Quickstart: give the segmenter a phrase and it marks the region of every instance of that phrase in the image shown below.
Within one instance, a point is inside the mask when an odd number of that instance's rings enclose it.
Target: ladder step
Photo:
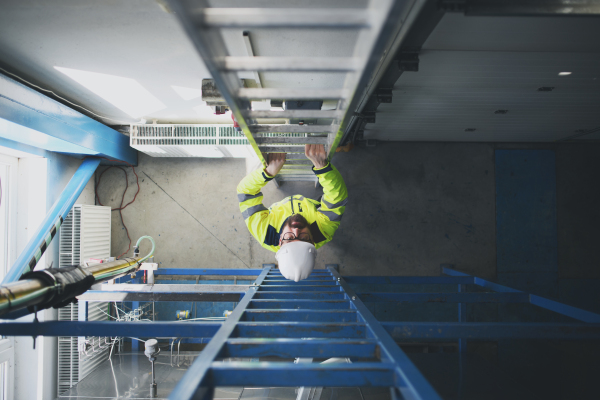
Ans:
[[[314,176],[314,172],[310,169],[303,170],[301,169],[283,169],[278,173],[282,176],[280,177],[291,176],[310,176],[308,177]]]
[[[356,310],[304,310],[290,309],[288,310],[246,310],[242,316],[241,321],[256,322],[279,321],[284,322],[340,322],[357,322]]]
[[[349,309],[349,302],[345,300],[324,300],[318,301],[305,299],[289,300],[258,299],[253,299],[248,305],[248,309],[323,309]]]
[[[242,112],[246,118],[254,119],[259,118],[280,118],[291,119],[289,118],[310,119],[326,118],[333,119],[342,119],[345,113],[341,110],[287,110],[279,111],[257,110],[247,110]]]
[[[249,358],[270,357],[293,358],[299,357],[316,358],[346,357],[356,359],[375,359],[379,358],[379,350],[377,342],[372,340],[328,340],[316,339],[312,340],[292,339],[279,339],[267,342],[261,339],[230,339],[226,343],[223,349],[222,357],[227,358]]]
[[[302,154],[304,158],[305,147],[303,146],[258,146],[259,150],[264,153],[300,153]]]
[[[358,323],[326,323],[304,322],[276,322],[272,323],[266,322],[239,322],[236,327],[237,337],[286,338],[304,338],[308,337],[315,338],[366,338],[366,329],[365,325]]]
[[[304,386],[341,387],[388,387],[396,385],[394,369],[395,364],[378,362],[362,363],[330,363],[326,364],[312,363],[270,362],[212,362],[210,369],[211,383],[215,386],[266,387],[300,387]]]
[[[288,162],[291,160],[303,162],[309,162],[312,166],[312,162],[305,156],[304,152],[300,154],[295,153],[286,155],[286,162]]]
[[[279,172],[284,171],[291,172],[295,171],[299,171],[301,172],[305,171],[312,172],[312,165],[310,164],[291,165],[287,165],[287,163],[285,163],[282,170]]]
[[[300,285],[301,283],[305,284],[318,285],[330,285],[334,281],[332,277],[326,278],[317,277],[313,277],[309,279],[307,279],[297,283],[286,279],[274,278],[271,279],[267,278],[264,279],[262,285],[266,286],[275,285],[289,284],[293,286],[294,285]]]
[[[250,130],[254,133],[325,133],[323,134],[332,133],[337,133],[340,125],[313,125],[283,124],[274,124],[270,125],[249,125]]]
[[[283,175],[280,177],[278,177],[278,181],[281,182],[287,181],[292,182],[296,181],[309,182],[314,182],[314,183],[318,182],[318,178],[316,177],[311,177],[307,174],[308,175]]]
[[[334,100],[346,100],[350,95],[350,91],[346,89],[285,89],[263,88],[240,88],[237,93],[239,98],[249,100],[281,99],[286,100],[325,100],[329,99]]]
[[[320,9],[310,10],[304,9],[274,8],[263,9],[259,8],[206,8],[201,13],[197,22],[208,27],[229,28],[307,28],[350,29],[358,29],[370,27],[371,16],[369,10],[363,9]]]
[[[345,295],[341,292],[337,292],[330,291],[326,292],[310,291],[286,292],[275,292],[265,291],[255,293],[254,298],[257,299],[269,299],[276,300],[278,299],[283,300],[294,299],[317,300],[343,300]]]
[[[237,57],[229,56],[221,59],[217,63],[222,70],[229,71],[315,71],[338,72],[348,72],[357,71],[361,66],[361,59],[353,57],[254,57]]]
[[[266,291],[288,292],[313,291],[319,291],[340,292],[342,291],[341,286],[335,284],[332,282],[328,285],[275,285],[261,286],[257,293],[260,293]]]
[[[289,157],[286,156],[286,162],[284,163],[284,167],[289,166],[297,166],[306,165],[312,168],[312,162],[309,160],[308,159],[304,160],[290,160]]]
[[[327,144],[327,137],[272,137],[256,137],[255,140],[257,144]]]

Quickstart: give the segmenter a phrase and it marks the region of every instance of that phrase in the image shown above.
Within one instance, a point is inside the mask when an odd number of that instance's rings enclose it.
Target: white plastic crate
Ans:
[[[130,146],[153,157],[197,157],[220,158],[226,157],[245,158],[255,153],[243,133],[236,131],[232,124],[217,124],[209,125],[187,124],[139,124],[130,126]]]

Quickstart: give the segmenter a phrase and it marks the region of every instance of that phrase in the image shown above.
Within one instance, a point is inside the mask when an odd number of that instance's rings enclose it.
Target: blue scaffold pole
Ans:
[[[25,273],[33,270],[59,229],[62,223],[99,165],[101,160],[99,158],[91,157],[84,160],[48,213],[45,218],[16,261],[7,273],[1,284],[5,284],[17,281]]]

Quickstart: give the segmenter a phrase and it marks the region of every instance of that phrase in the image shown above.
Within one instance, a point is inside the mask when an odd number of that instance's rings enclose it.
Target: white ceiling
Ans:
[[[600,126],[600,18],[496,17],[467,17],[457,14],[446,14],[424,45],[420,55],[419,72],[405,72],[395,84],[393,103],[379,105],[375,124],[366,125],[365,138],[382,140],[435,141],[491,141],[532,142],[561,140],[580,130],[590,130]],[[579,140],[598,139],[597,134],[580,136]],[[539,87],[555,87],[551,92],[538,92]],[[557,76],[562,71],[573,72],[570,76]],[[496,110],[508,110],[507,114],[495,114]]]
[[[149,122],[155,119],[160,123],[230,123],[230,116],[214,116],[199,98],[188,100],[181,98],[171,86],[200,89],[202,79],[211,77],[173,14],[167,12],[162,1],[144,0],[117,0],[107,1],[85,0],[3,0],[0,16],[0,66],[42,87],[52,90],[61,96],[107,118],[102,121],[112,125],[137,121],[54,68],[59,67],[105,74],[134,79],[165,105],[165,109],[143,116]],[[256,55],[270,56],[351,55],[356,32],[347,32],[284,30],[252,30],[251,37]],[[284,77],[278,73],[262,74],[263,87],[341,87],[342,81],[339,74],[295,74]],[[218,7],[365,7],[365,0],[351,0],[319,1],[315,0],[283,1],[278,0],[232,1],[221,0],[214,2]],[[241,30],[225,31],[224,38],[231,55],[247,56]],[[251,74],[239,77],[252,78]]]

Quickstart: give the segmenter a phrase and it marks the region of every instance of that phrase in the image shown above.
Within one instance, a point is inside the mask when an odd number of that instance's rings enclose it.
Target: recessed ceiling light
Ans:
[[[166,108],[164,104],[134,79],[99,73],[59,67],[53,67],[124,112],[134,118],[145,116]]]
[[[184,87],[174,86],[172,85],[173,90],[181,97],[185,100],[191,100],[199,97],[203,94],[202,93],[201,89],[197,89]]]
[[[567,76],[572,74],[572,72],[559,72],[558,75],[561,76]]]

